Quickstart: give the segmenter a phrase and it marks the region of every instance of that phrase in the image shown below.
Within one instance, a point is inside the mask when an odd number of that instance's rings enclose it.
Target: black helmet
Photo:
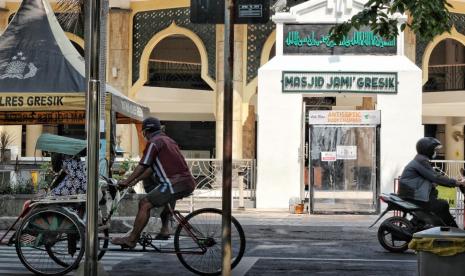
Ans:
[[[442,147],[441,143],[438,139],[431,137],[425,137],[423,138],[422,138],[417,142],[416,147],[417,153],[428,157],[430,159],[434,159],[436,150],[441,148]]]
[[[145,119],[144,119],[142,123],[142,130],[145,131],[153,132],[157,131],[161,129],[161,125],[160,120],[154,117],[149,117]]]

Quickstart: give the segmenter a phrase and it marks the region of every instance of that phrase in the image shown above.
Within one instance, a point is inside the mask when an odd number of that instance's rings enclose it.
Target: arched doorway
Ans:
[[[465,90],[465,48],[463,44],[454,39],[447,38],[438,43],[430,55],[428,67],[428,80],[423,87],[423,92],[437,92],[444,91]]]
[[[436,43],[429,56],[427,70],[423,69],[428,72],[428,78],[423,88],[423,121],[425,128],[425,136],[430,136],[439,139],[444,146],[440,150],[436,159],[442,159],[463,160],[464,148],[464,141],[458,137],[454,136],[454,133],[463,133],[464,129],[463,121],[465,120],[463,114],[463,107],[465,103],[461,92],[465,90],[465,49],[463,36],[453,29],[451,34],[446,34],[446,37]]]
[[[202,67],[200,54],[197,47],[191,39],[183,35],[172,35],[160,41],[152,51],[150,55],[148,66],[148,74],[145,86],[174,88],[204,90],[213,90],[201,77],[201,67]]]
[[[143,77],[144,85],[136,94],[136,99],[145,104],[151,109],[152,114],[160,119],[166,133],[178,143],[184,155],[188,158],[209,158],[215,154],[215,134],[216,124],[214,114],[214,101],[216,96],[211,87],[202,76],[202,67],[208,63],[202,60],[202,56],[198,46],[191,37],[183,34],[175,33],[164,37],[151,49],[146,66],[146,73]]]

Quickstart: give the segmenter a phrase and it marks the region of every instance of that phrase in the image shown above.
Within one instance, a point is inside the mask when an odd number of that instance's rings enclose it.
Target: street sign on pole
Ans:
[[[269,22],[270,12],[270,0],[235,0],[234,11],[234,20],[235,24],[263,24]],[[222,0],[191,0],[190,11],[190,19],[192,23],[215,24],[225,24],[225,3],[228,1]]]

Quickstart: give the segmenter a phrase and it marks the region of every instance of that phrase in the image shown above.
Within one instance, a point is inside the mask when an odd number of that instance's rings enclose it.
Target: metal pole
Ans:
[[[238,208],[243,209],[245,208],[244,199],[244,176],[238,176],[239,186],[239,199]]]
[[[232,132],[233,110],[233,79],[234,39],[234,12],[235,0],[225,0],[224,44],[224,98],[223,121],[224,125],[223,132],[223,195],[222,208],[223,212],[222,219],[222,275],[227,276],[231,275],[231,257],[232,253],[231,246],[231,205],[232,159]]]
[[[88,41],[89,48],[86,65],[89,78],[88,79],[87,104],[86,110],[87,114],[86,122],[87,128],[87,200],[86,204],[87,222],[85,260],[85,276],[97,276],[98,268],[97,254],[98,254],[97,210],[98,202],[97,193],[99,174],[98,176],[99,146],[100,116],[100,72],[99,68],[100,62],[100,18],[102,7],[101,0],[88,0],[88,19],[89,33]]]

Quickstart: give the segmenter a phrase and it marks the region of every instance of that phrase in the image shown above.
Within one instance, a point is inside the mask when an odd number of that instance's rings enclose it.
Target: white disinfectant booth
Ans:
[[[339,213],[378,212],[380,207],[377,196],[381,192],[393,192],[393,180],[401,174],[403,167],[415,156],[415,143],[423,135],[422,116],[422,71],[403,54],[403,34],[389,41],[376,36],[367,28],[351,31],[339,45],[329,39],[328,32],[336,22],[342,22],[361,10],[365,1],[339,0],[306,1],[284,13],[276,13],[273,19],[276,24],[276,56],[259,69],[258,77],[257,168],[257,208],[288,208],[290,200],[297,198],[307,203],[308,211],[316,213]]]

